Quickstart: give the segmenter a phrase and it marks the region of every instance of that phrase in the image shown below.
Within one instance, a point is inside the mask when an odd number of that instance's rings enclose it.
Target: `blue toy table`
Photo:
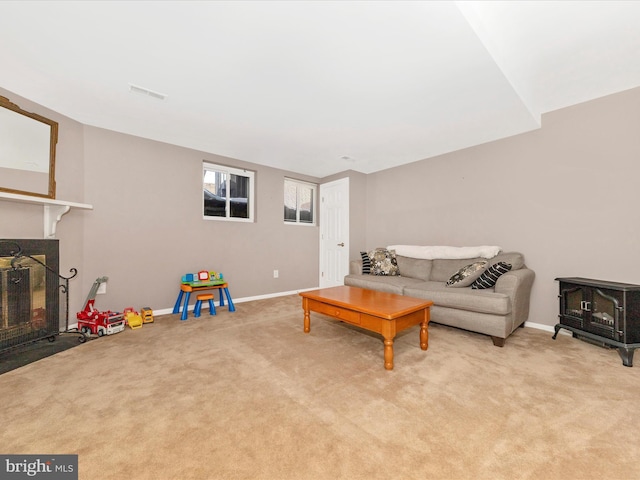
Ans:
[[[225,306],[224,296],[226,296],[228,304],[228,309],[230,312],[234,312],[235,308],[228,289],[228,284],[222,280],[216,280],[214,281],[203,281],[183,282],[180,287],[180,291],[173,310],[172,314],[180,313],[181,304],[183,303],[181,320],[187,320],[188,306],[190,296],[192,292],[207,290],[219,290],[219,306]]]

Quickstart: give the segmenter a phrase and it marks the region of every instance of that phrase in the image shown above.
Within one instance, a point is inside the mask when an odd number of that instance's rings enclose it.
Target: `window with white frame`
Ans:
[[[296,224],[315,225],[315,203],[316,191],[317,185],[296,180],[285,178],[284,185],[284,219],[285,223]]]
[[[250,222],[254,222],[254,194],[255,172],[247,170],[203,162],[203,215],[205,219],[215,219]]]

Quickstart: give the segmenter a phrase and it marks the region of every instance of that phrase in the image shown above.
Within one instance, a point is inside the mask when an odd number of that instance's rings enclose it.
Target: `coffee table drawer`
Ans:
[[[330,305],[312,300],[310,300],[309,305],[310,309],[321,314],[325,314],[348,323],[359,325],[361,322],[360,317],[360,313],[351,310],[336,306]]]

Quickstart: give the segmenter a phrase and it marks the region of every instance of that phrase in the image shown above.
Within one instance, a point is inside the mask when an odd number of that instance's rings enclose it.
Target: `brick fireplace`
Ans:
[[[16,346],[46,338],[53,339],[59,333],[60,305],[59,249],[58,239],[0,239],[0,352]]]

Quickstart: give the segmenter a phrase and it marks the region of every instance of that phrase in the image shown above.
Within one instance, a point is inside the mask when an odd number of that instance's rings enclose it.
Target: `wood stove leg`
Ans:
[[[622,360],[624,366],[631,367],[633,366],[633,358],[635,349],[633,348],[622,347],[618,347],[618,352]]]

